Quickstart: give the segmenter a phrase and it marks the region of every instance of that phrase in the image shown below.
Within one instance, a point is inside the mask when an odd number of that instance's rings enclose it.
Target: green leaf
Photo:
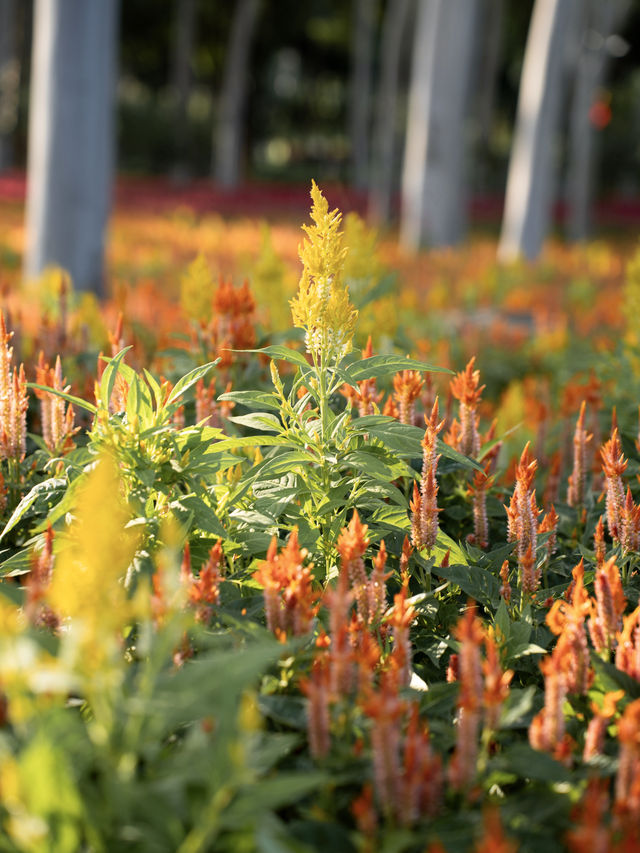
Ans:
[[[290,447],[294,446],[289,438],[282,436],[276,436],[257,434],[257,435],[241,437],[231,437],[212,444],[207,451],[209,453],[219,453],[228,451],[243,447],[270,446],[277,446]]]
[[[361,361],[348,365],[345,369],[352,381],[356,382],[371,378],[378,378],[394,374],[403,370],[415,370],[423,372],[439,372],[450,373],[454,371],[413,359],[391,354],[392,355],[375,355]]]
[[[202,378],[220,361],[220,357],[212,361],[197,367],[190,371],[177,381],[168,397],[166,405],[169,406],[174,403],[179,399],[194,385]]]
[[[267,412],[253,412],[248,414],[231,417],[227,418],[232,422],[252,429],[280,433],[283,428],[279,418],[272,414]]]
[[[32,382],[27,382],[26,384],[28,389],[44,391],[59,397],[70,403],[95,415],[98,407],[80,398],[62,391]]]
[[[457,585],[469,596],[474,600],[485,605],[491,606],[499,599],[499,585],[495,577],[487,571],[477,566],[461,565],[454,564],[443,568],[436,565],[432,572]]]
[[[342,463],[357,470],[374,477],[382,479],[386,481],[394,479],[398,472],[394,470],[396,466],[390,465],[384,460],[372,449],[363,449],[348,453],[341,459]]]
[[[219,395],[218,400],[234,402],[250,408],[255,406],[259,409],[266,408],[274,411],[279,412],[280,408],[280,403],[274,394],[255,390],[247,390],[245,391],[230,391]]]
[[[267,355],[274,360],[283,360],[307,369],[310,365],[304,355],[283,345],[272,345],[260,349],[244,350],[241,352],[260,353]]]
[[[566,782],[570,780],[571,771],[546,753],[541,751],[535,750],[525,743],[517,743],[508,748],[497,763],[503,768],[514,772],[518,777],[523,778],[555,783]]]
[[[604,661],[599,657],[595,651],[591,651],[591,660],[597,676],[597,683],[606,691],[614,691],[622,688],[630,699],[636,699],[640,698],[640,682],[630,676],[612,664]]]
[[[38,499],[44,495],[46,497],[58,492],[62,492],[67,485],[67,481],[62,478],[52,478],[37,484],[23,497],[9,519],[0,536],[0,540],[16,526]]]
[[[464,566],[468,565],[468,560],[461,546],[450,537],[440,528],[437,535],[436,544],[433,550],[436,566],[434,571],[438,574],[437,569],[448,550],[450,562]]]

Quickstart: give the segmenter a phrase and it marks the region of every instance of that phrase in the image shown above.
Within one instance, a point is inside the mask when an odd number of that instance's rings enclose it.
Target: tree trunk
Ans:
[[[416,24],[407,121],[407,133],[402,185],[401,241],[405,247],[414,250],[425,244],[433,246],[451,245],[458,242],[464,232],[465,220],[463,193],[465,138],[465,111],[475,27],[476,0],[419,0],[418,13]]]
[[[196,22],[196,0],[175,0],[175,25],[171,82],[175,101],[175,124],[174,131],[175,159],[172,175],[177,182],[184,182],[189,176],[189,165],[188,161],[189,141],[188,106],[192,83],[191,62],[194,46]]]
[[[387,224],[390,217],[396,162],[395,148],[397,129],[397,108],[402,46],[407,27],[412,0],[388,0],[382,25],[380,79],[375,107],[373,142],[373,159],[369,184],[370,190],[368,209],[368,218],[378,224]]]
[[[480,11],[480,15],[483,22],[483,29],[479,53],[477,86],[476,93],[476,108],[475,112],[478,124],[478,138],[485,149],[489,142],[492,127],[494,102],[496,93],[496,85],[498,76],[504,14],[504,0],[482,0]]]
[[[16,0],[0,0],[0,172],[11,168],[14,162],[13,149],[13,134],[17,124],[19,99],[20,79],[20,63],[18,47],[16,11],[17,7]]]
[[[624,0],[610,0],[606,3],[596,0],[587,0],[583,13],[581,38],[577,60],[573,97],[571,107],[568,165],[566,196],[568,213],[567,230],[568,239],[572,241],[582,241],[587,239],[590,233],[590,216],[596,158],[599,140],[591,111],[598,95],[598,91],[605,81],[609,63],[611,57],[607,49],[606,40],[622,22],[629,10],[629,3]]]
[[[536,258],[550,229],[555,179],[554,149],[558,133],[563,88],[565,47],[569,31],[573,0],[536,0],[529,29],[520,86],[516,123],[509,167],[503,220],[498,255],[500,261],[511,261],[522,255],[530,260]]]
[[[351,146],[352,180],[355,187],[362,189],[367,186],[369,166],[369,144],[374,36],[374,23],[377,0],[353,0],[354,18],[352,29],[353,36],[352,45],[352,70],[350,90],[349,123]]]
[[[216,183],[225,188],[232,188],[238,185],[240,174],[240,156],[243,145],[243,125],[247,96],[250,47],[258,17],[260,0],[237,0],[226,58],[224,75],[215,140],[215,149],[213,173]]]
[[[88,1],[84,0],[36,0],[35,12],[29,125],[26,276],[37,276],[47,264],[58,264],[69,271],[76,288],[102,293],[104,286],[104,242],[109,210],[114,156],[114,94],[116,55],[117,0]]]

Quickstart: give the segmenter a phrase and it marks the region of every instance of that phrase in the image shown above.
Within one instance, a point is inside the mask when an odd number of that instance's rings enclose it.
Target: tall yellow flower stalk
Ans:
[[[307,351],[312,355],[315,363],[325,366],[334,361],[338,361],[351,350],[358,312],[350,302],[348,290],[344,282],[344,265],[348,249],[343,246],[343,236],[340,228],[343,215],[337,210],[329,211],[327,201],[314,181],[312,181],[311,196],[313,203],[310,216],[315,224],[302,226],[307,236],[300,247],[299,254],[303,267],[298,293],[290,303],[294,326],[304,330]]]
[[[115,659],[119,659],[123,631],[134,617],[134,602],[129,597],[122,581],[134,555],[139,537],[130,529],[125,529],[132,516],[121,496],[121,484],[115,461],[106,454],[99,461],[79,493],[75,518],[69,530],[67,539],[58,553],[48,594],[48,603],[66,626],[63,635],[68,643],[76,671],[92,679],[105,677]]]

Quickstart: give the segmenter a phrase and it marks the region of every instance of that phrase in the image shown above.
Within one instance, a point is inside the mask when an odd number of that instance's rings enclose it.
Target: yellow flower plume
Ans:
[[[340,230],[342,215],[338,210],[329,211],[327,201],[313,180],[311,194],[313,203],[310,216],[315,224],[302,226],[307,236],[299,250],[299,255],[304,267],[297,296],[290,302],[294,326],[304,329],[307,349],[318,360],[323,352],[326,357],[340,359],[350,351],[358,313],[349,300],[349,294],[344,282],[344,265],[348,249],[343,246],[343,236]]]

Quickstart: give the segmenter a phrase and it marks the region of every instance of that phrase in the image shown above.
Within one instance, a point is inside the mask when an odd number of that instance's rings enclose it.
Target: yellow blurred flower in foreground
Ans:
[[[132,516],[122,497],[121,485],[116,463],[106,454],[98,462],[78,494],[75,517],[68,534],[68,538],[57,557],[48,597],[50,606],[68,625],[64,635],[77,655],[77,666],[80,671],[94,675],[117,654],[122,633],[135,614],[135,601],[129,598],[123,580],[134,556],[139,536],[134,531],[125,529]]]

